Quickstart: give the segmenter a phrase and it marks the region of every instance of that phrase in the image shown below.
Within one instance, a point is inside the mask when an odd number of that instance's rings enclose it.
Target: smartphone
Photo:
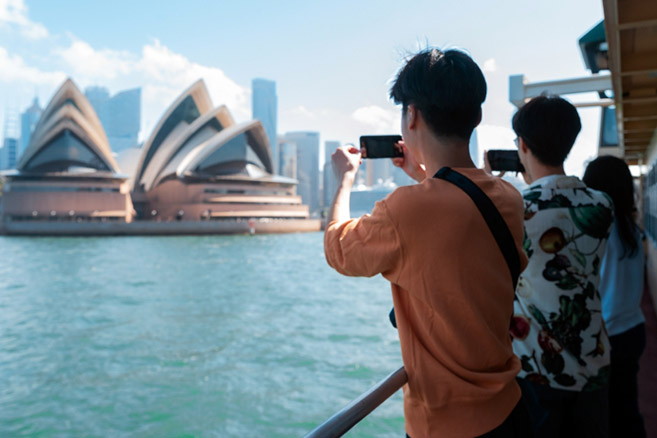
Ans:
[[[401,141],[402,137],[399,135],[367,135],[360,137],[360,145],[362,154],[362,158],[372,159],[377,158],[386,158],[403,157],[403,150],[397,143]]]
[[[487,153],[488,161],[491,167],[491,170],[500,171],[504,171],[523,172],[525,171],[524,167],[520,161],[517,150],[489,150]]]

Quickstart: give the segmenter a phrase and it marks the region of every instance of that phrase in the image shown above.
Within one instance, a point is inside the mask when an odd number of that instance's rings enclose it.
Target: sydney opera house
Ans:
[[[214,107],[204,82],[199,80],[181,94],[166,111],[144,144],[134,174],[124,175],[118,167],[99,119],[87,99],[70,79],[61,86],[47,106],[16,169],[3,173],[4,182],[0,204],[0,231],[9,234],[191,234],[310,231],[319,230],[319,221],[310,219],[308,209],[296,194],[296,180],[274,175],[270,145],[261,123],[256,120],[237,124],[225,106]]]

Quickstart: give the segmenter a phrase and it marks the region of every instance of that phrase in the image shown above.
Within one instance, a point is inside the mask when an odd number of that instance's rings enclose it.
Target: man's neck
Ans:
[[[469,154],[469,143],[465,140],[450,138],[437,138],[431,135],[427,135],[422,142],[422,155],[426,171],[427,177],[432,177],[440,169],[445,166],[453,168],[474,168],[475,166]]]
[[[547,176],[556,175],[565,175],[565,171],[563,166],[548,166],[540,165],[532,169],[532,176],[531,174],[532,179],[531,183],[532,183],[539,179],[543,178]]]

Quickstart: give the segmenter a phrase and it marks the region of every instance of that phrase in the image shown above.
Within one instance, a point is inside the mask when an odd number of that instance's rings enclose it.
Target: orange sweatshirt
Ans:
[[[515,380],[521,364],[513,353],[509,331],[514,294],[510,272],[498,246],[483,217],[467,194],[449,182],[428,177],[423,183],[399,188],[377,204],[371,214],[344,222],[331,222],[325,232],[325,252],[328,263],[339,272],[352,276],[372,276],[380,273],[391,282],[403,360],[410,381],[404,387],[404,403],[406,431],[412,438],[435,437],[472,437],[488,432],[502,423],[520,400],[520,390]],[[520,193],[508,183],[476,169],[455,169],[472,180],[491,198],[511,230],[520,256],[521,270],[527,266],[527,259],[523,251],[523,203]]]

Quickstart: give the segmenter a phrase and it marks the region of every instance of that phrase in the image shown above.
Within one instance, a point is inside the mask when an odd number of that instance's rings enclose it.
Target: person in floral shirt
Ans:
[[[520,159],[525,168],[523,175],[529,186],[523,193],[525,209],[525,227],[524,248],[529,258],[529,265],[519,278],[511,330],[514,351],[521,361],[522,369],[518,377],[525,397],[529,401],[537,436],[553,437],[570,436],[608,437],[607,412],[607,384],[610,360],[610,347],[601,312],[601,302],[598,290],[600,266],[613,218],[613,204],[606,194],[590,189],[577,177],[565,175],[563,164],[581,128],[581,122],[573,105],[558,96],[540,96],[530,101],[513,116],[513,128],[516,133]]]

